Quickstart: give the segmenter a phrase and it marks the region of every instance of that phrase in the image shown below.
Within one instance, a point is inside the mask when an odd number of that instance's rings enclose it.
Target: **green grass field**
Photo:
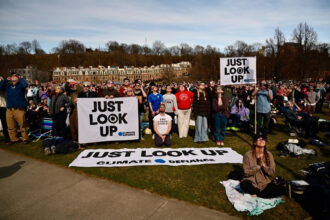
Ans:
[[[238,170],[242,170],[242,164],[219,164],[214,165],[178,166],[179,167],[161,166],[128,167],[122,168],[68,168],[81,172],[107,179],[134,187],[147,190],[153,193],[186,201],[213,209],[225,212],[231,215],[245,218],[272,219],[303,219],[310,218],[311,214],[306,211],[300,204],[293,199],[284,198],[285,202],[257,217],[250,217],[245,213],[237,212],[227,199],[224,188],[218,181],[228,180],[228,175],[233,171]],[[276,176],[281,176],[286,179],[300,179],[305,177],[299,170],[307,168],[310,163],[329,161],[330,155],[330,151],[329,146],[322,149],[318,147],[308,144],[305,148],[317,150],[317,156],[298,158],[287,157],[283,158],[278,156],[279,152],[275,149],[277,144],[290,138],[285,128],[282,117],[279,117],[280,121],[273,134],[269,135],[269,139],[267,146],[274,156],[276,163]],[[44,161],[66,167],[73,161],[80,152],[64,155],[59,155],[45,156],[42,150],[41,141],[27,145],[19,144],[10,146],[1,144],[1,148],[29,156]],[[225,140],[225,147],[230,147],[242,155],[251,148],[251,137],[243,132],[227,132]],[[154,143],[150,135],[146,135],[144,141],[140,142],[131,142],[107,144],[101,144],[88,146],[89,149],[98,148],[108,148],[113,149],[154,147]],[[193,141],[194,130],[191,128],[189,137],[185,139],[179,139],[177,135],[174,135],[172,141],[172,148],[193,147],[216,147],[215,143],[211,141],[205,144],[195,144]],[[325,119],[330,120],[329,109],[325,109],[326,113],[318,116]],[[325,132],[318,134],[329,145],[329,141],[325,139]]]

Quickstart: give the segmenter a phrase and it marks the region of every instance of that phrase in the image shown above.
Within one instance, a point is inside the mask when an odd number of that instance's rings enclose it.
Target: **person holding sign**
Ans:
[[[155,145],[158,147],[162,146],[164,143],[166,147],[171,145],[170,130],[171,132],[172,123],[172,119],[170,115],[165,114],[165,104],[163,103],[161,103],[159,107],[159,114],[153,118],[154,130],[156,134],[155,139]]]
[[[270,122],[270,113],[271,107],[270,105],[273,98],[273,93],[272,91],[267,84],[265,80],[262,80],[260,84],[260,91],[258,87],[256,87],[254,92],[252,94],[253,96],[257,96],[257,135],[261,135],[267,138],[269,122]]]
[[[215,128],[214,134],[216,141],[217,145],[225,146],[224,145],[224,141],[226,129],[227,119],[229,116],[229,111],[228,106],[229,102],[228,98],[224,95],[222,94],[223,92],[221,86],[218,86],[216,91],[216,95],[214,99],[213,97],[212,103],[212,107],[214,112]],[[220,131],[220,136],[219,133],[219,129]]]

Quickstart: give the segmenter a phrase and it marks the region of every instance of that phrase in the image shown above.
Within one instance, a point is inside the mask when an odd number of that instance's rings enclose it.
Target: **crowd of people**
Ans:
[[[11,145],[19,140],[17,134],[17,124],[20,128],[23,143],[29,141],[27,130],[32,131],[39,129],[42,118],[51,117],[53,121],[53,136],[68,137],[66,130],[69,125],[73,141],[78,141],[78,122],[76,102],[78,98],[92,98],[99,97],[110,98],[135,96],[138,100],[138,108],[140,125],[143,121],[148,111],[149,126],[154,138],[160,135],[158,131],[161,122],[153,119],[163,111],[160,107],[164,103],[164,113],[169,116],[166,125],[170,127],[163,135],[168,135],[171,140],[172,133],[177,131],[179,138],[186,138],[188,135],[191,118],[195,118],[195,127],[194,142],[199,143],[207,142],[210,138],[223,147],[227,129],[237,131],[242,130],[249,131],[254,114],[256,108],[257,136],[262,136],[266,139],[269,132],[269,126],[274,123],[272,119],[272,111],[276,109],[285,116],[287,122],[294,126],[303,127],[306,137],[312,137],[316,135],[314,112],[321,112],[324,101],[329,98],[329,84],[320,82],[304,83],[299,82],[267,83],[264,79],[257,85],[221,86],[214,81],[175,84],[175,83],[158,85],[153,82],[145,83],[137,79],[133,84],[127,77],[121,85],[110,81],[100,84],[89,82],[78,83],[67,82],[55,85],[51,82],[42,84],[27,84],[24,79],[13,72],[9,78],[1,79],[0,90],[1,120],[6,140]],[[142,124],[139,137],[143,140]]]
[[[144,140],[143,128],[142,124],[148,112],[149,127],[156,146],[170,146],[173,133],[177,131],[179,138],[186,138],[189,134],[189,129],[192,117],[195,121],[194,143],[204,143],[212,139],[217,145],[225,146],[226,130],[251,132],[255,114],[257,123],[253,149],[244,156],[243,166],[245,177],[241,187],[250,194],[268,197],[280,192],[269,185],[271,176],[275,174],[275,164],[271,153],[265,148],[270,125],[274,123],[272,112],[283,114],[290,125],[300,127],[305,130],[306,137],[312,137],[316,135],[317,119],[313,114],[322,111],[323,103],[329,99],[329,84],[322,82],[275,82],[263,80],[257,85],[222,86],[214,81],[206,82],[171,83],[158,85],[153,82],[143,82],[139,80],[132,82],[126,78],[121,85],[110,81],[98,84],[91,82],[68,82],[57,84],[50,82],[41,84],[37,83],[28,85],[24,79],[17,74],[13,73],[7,78],[0,78],[0,116],[6,143],[14,144],[20,141],[18,134],[19,127],[22,143],[29,143],[29,133],[39,129],[43,118],[52,118],[52,136],[71,138],[73,142],[78,142],[78,132],[77,99],[102,97],[109,99],[120,97],[136,97],[138,101],[138,111],[140,126],[140,141]]]

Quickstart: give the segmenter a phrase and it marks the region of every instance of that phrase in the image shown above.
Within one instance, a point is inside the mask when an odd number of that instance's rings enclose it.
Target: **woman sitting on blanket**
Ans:
[[[271,198],[277,197],[285,194],[285,187],[279,185],[275,185],[270,179],[275,173],[275,163],[272,155],[266,148],[266,141],[264,137],[260,137],[253,143],[253,149],[249,151],[244,155],[243,160],[244,177],[240,184],[241,189],[246,193],[250,194],[254,197]]]

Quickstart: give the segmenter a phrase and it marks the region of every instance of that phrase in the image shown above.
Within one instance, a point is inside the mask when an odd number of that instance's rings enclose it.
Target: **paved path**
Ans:
[[[238,219],[220,212],[173,199],[152,194],[146,191],[137,189],[102,179],[81,174],[69,169],[38,161],[32,158],[19,155],[0,149],[0,219],[113,219],[190,219]]]

